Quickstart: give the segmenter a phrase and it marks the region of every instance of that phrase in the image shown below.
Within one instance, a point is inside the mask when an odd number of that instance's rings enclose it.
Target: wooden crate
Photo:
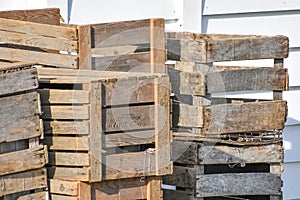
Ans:
[[[40,120],[41,110],[40,99],[39,94],[35,91],[38,86],[37,75],[36,69],[26,66],[17,66],[0,69],[0,76],[1,82],[0,91],[0,101],[1,105],[0,112],[0,176],[1,182],[0,199],[16,199],[21,196],[36,192],[47,188],[47,178],[45,166],[48,162],[47,148],[40,144],[39,140],[43,137],[43,126]]]
[[[132,71],[158,73],[166,73],[165,60],[166,62],[165,46],[164,19],[148,19],[144,20],[140,20],[98,24],[91,25],[92,39],[92,48],[91,52],[93,56],[93,69],[99,70],[118,71]]]
[[[45,134],[44,142],[49,148],[49,178],[54,179],[89,181],[94,182],[113,179],[170,174],[172,170],[170,159],[169,108],[169,80],[167,75],[115,72],[105,72],[93,71],[38,68],[38,74],[40,86],[39,92],[41,96]]]
[[[161,177],[146,177],[142,178],[124,179],[109,181],[105,181],[98,183],[92,183],[92,199],[95,200],[159,200],[163,199],[162,196],[162,188],[161,190],[162,182]]]
[[[170,176],[164,177],[164,184],[172,185],[176,186],[176,190],[165,190],[165,199],[210,199],[206,197],[217,197],[254,196],[249,199],[261,199],[256,196],[264,196],[264,198],[270,197],[280,199],[282,182],[280,176],[282,169],[281,164],[283,161],[283,153],[282,140],[271,140],[268,144],[250,143],[242,145],[235,142],[229,143],[229,141],[224,143],[216,140],[214,144],[212,141],[194,141],[191,135],[189,141],[175,140],[172,145],[172,159],[174,162],[174,173]]]

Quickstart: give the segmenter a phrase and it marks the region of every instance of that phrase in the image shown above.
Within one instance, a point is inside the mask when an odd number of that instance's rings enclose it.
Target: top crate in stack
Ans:
[[[105,180],[150,176],[158,176],[171,173],[172,169],[170,160],[169,109],[169,80],[167,75],[159,74],[118,72],[105,72],[85,70],[74,70],[38,68],[38,74],[40,86],[39,90],[42,100],[43,119],[45,130],[45,143],[49,148],[49,178],[54,179],[87,181],[94,182]]]

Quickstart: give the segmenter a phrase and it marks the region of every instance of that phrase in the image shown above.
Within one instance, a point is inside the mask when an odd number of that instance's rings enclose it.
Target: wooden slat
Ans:
[[[60,38],[54,38],[36,35],[30,35],[22,33],[9,32],[5,31],[0,31],[0,37],[4,39],[0,40],[8,44],[14,44],[28,46],[33,47],[44,48],[54,50],[67,51],[72,52],[76,52],[78,48],[77,45],[77,41],[73,41]]]
[[[34,92],[25,94],[17,95],[9,97],[0,98],[0,105],[1,103],[0,111],[1,115],[0,116],[0,122],[1,126],[0,130],[1,136],[0,143],[5,142],[9,142],[38,137],[42,135],[42,131],[39,116],[41,112],[39,103],[39,98],[38,93]]]
[[[90,164],[89,157],[88,153],[82,153],[58,152],[49,152],[49,165],[56,166],[89,166]]]
[[[47,191],[43,192],[40,192],[34,193],[19,197],[17,200],[38,200],[36,199],[43,200],[47,200],[49,199],[49,195]]]
[[[78,56],[78,69],[92,69],[92,64],[91,45],[91,26],[87,25],[83,26],[79,26],[77,27],[78,31],[78,44],[79,46],[78,51],[79,49]]]
[[[54,194],[50,194],[51,199],[54,200],[81,200],[77,197],[70,196],[60,195]]]
[[[111,23],[97,24],[92,25],[92,34],[93,42],[92,46],[97,48],[111,46],[115,46],[135,44],[141,44],[150,43],[150,18],[145,20],[127,21]]]
[[[45,153],[46,154],[47,154],[47,150],[44,146],[40,145],[26,150],[25,150],[13,152],[5,154],[0,154],[0,176],[19,172],[25,171],[42,168],[46,163],[47,161]]]
[[[196,142],[192,142],[178,141],[174,140],[171,145],[172,147],[172,161],[178,163],[186,164],[190,164],[194,165],[198,163],[198,145]]]
[[[111,131],[130,130],[141,129],[150,128],[154,128],[154,108],[153,104],[148,106],[139,106],[125,107],[115,108],[105,109],[105,118],[102,120],[106,122],[105,128],[106,127],[105,132]]]
[[[1,176],[1,180],[3,186],[4,184],[5,190],[0,190],[0,196],[10,194],[37,189],[46,188],[47,186],[47,180],[46,169],[42,169],[34,170],[20,173],[16,173],[11,175]]]
[[[204,118],[203,113],[203,107],[201,106],[193,106],[185,104],[177,103],[179,104],[174,103],[172,109],[172,122],[174,127],[182,126],[187,127],[203,127],[204,123],[203,122]]]
[[[102,128],[103,127],[102,123],[104,123],[102,117],[103,113],[102,105],[102,101],[101,97],[102,93],[101,83],[97,82],[98,83],[92,83],[88,85],[90,93],[90,114],[91,112],[90,121],[90,144],[89,142],[90,148],[89,146],[90,152],[90,164],[91,168],[90,173],[90,181],[93,182],[101,181],[102,179],[102,143],[103,145],[102,138],[103,131]]]
[[[24,50],[19,49],[5,48],[1,47],[0,50],[0,57],[1,59],[18,61],[25,62],[35,62],[41,64],[48,65],[61,66],[69,68],[77,68],[77,65],[76,56],[67,55],[50,53],[41,52]]]
[[[81,151],[87,150],[85,151],[89,150],[89,142],[88,137],[54,137],[56,136],[50,137],[46,136],[42,143],[46,144],[48,146],[49,150],[69,150],[78,151],[83,150]]]
[[[79,194],[78,185],[79,187],[79,182],[77,181],[69,181],[54,179],[50,179],[50,193],[53,194],[59,194],[71,196],[78,196]]]
[[[74,181],[89,181],[89,169],[85,167],[81,168],[77,168],[59,167],[48,167],[47,170],[48,174],[48,178],[53,179],[67,180]]]
[[[30,69],[24,70],[8,73],[0,74],[0,83],[1,81],[0,88],[0,95],[3,95],[16,93],[29,90],[35,89],[38,87],[37,76],[37,70],[34,68]]]
[[[170,185],[174,185],[178,187],[187,188],[195,188],[196,186],[196,170],[193,168],[178,166],[174,166],[173,173],[172,175],[165,176],[164,179],[164,183]]]
[[[154,199],[161,200],[163,199],[163,195],[161,187],[162,187],[162,177],[156,176],[158,177],[152,177],[148,178],[147,189],[147,199],[150,200]]]
[[[281,195],[281,178],[273,174],[263,173],[241,173],[239,174],[217,174],[203,175],[197,176],[197,191],[196,196],[199,197],[226,196],[251,195]]]
[[[277,90],[282,91],[287,90],[288,77],[286,69],[282,69],[276,70],[273,68],[255,68],[236,70],[226,70],[226,67],[224,71],[208,73],[206,76],[207,92],[210,93],[226,92],[235,91],[258,90]]]
[[[87,121],[44,121],[44,133],[50,135],[57,135],[61,134],[66,135],[70,134],[71,135],[88,135],[89,133],[89,122]]]
[[[55,37],[68,39],[72,40],[76,40],[77,39],[77,35],[76,28],[70,27],[58,26],[28,22],[16,20],[0,18],[0,29],[3,30],[15,32],[28,34],[33,35],[42,35],[50,37]]]
[[[94,57],[101,56],[118,56],[122,55],[131,54],[135,52],[139,47],[140,46],[132,45],[128,45],[124,46],[116,46],[108,47],[98,48],[94,48],[92,49],[92,53]]]
[[[104,144],[106,148],[122,146],[127,146],[143,144],[149,144],[154,143],[154,130],[145,130],[147,131],[142,131],[128,132],[120,133],[106,134],[105,137],[105,144]]]
[[[3,11],[1,11],[0,14],[0,18],[12,19],[17,20],[26,21],[44,24],[59,25],[60,25],[60,10],[57,8],[47,8],[43,9],[23,10]]]
[[[84,119],[89,119],[89,106],[85,105],[81,106],[74,105],[74,106],[67,105],[63,105],[55,106],[57,105],[53,105],[49,106],[42,106],[43,113],[42,115],[42,119]]]
[[[127,200],[139,199],[143,200],[147,198],[147,189],[146,185],[148,181],[148,180],[147,176],[143,182],[140,181],[140,178],[126,179],[114,180],[108,181],[104,181],[97,183],[93,183],[92,185],[92,189],[93,197],[97,200],[107,199],[112,200],[120,200],[118,199]],[[148,199],[151,200],[153,199]]]
[[[150,59],[151,65],[151,73],[167,73],[166,67],[165,63],[166,61],[165,42],[166,44],[165,37],[165,24],[164,19],[151,19],[150,22],[150,49],[151,61]]]
[[[123,105],[141,103],[149,103],[154,102],[154,87],[153,78],[146,78],[146,77],[140,80],[119,80],[116,82],[110,81],[112,82],[106,82],[102,84],[106,87],[104,89],[103,97],[105,97],[104,105]]]
[[[43,105],[52,104],[85,104],[89,103],[89,93],[88,91],[80,90],[67,90],[49,89],[39,89],[38,91],[41,96],[41,101]]]
[[[232,104],[222,104],[204,108],[205,121],[203,130],[205,134],[216,134],[231,133],[244,132],[261,131],[279,129],[279,130],[284,128],[284,123],[286,119],[287,110],[287,106],[286,101],[272,101],[270,102],[258,102],[254,103]]]
[[[94,57],[93,60],[93,69],[103,71],[121,71],[125,72],[129,71],[134,72],[145,72],[150,73],[151,71],[150,57],[151,58],[150,52],[143,52],[141,53],[135,53],[123,55],[114,56],[98,57]]]

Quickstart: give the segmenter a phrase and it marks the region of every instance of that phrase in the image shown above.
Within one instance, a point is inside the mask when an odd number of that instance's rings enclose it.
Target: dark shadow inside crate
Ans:
[[[270,173],[270,164],[266,163],[251,164],[241,163],[226,164],[214,165],[204,165],[204,174],[213,174],[232,173]]]
[[[234,199],[239,200],[269,200],[271,199],[270,196],[266,195],[257,195],[255,196],[231,196],[215,197],[207,197],[202,199],[207,200],[230,200]]]

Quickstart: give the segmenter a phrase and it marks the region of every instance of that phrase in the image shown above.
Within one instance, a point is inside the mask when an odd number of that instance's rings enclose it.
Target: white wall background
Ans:
[[[188,31],[208,33],[246,34],[281,35],[287,35],[290,39],[290,54],[289,58],[285,59],[285,67],[288,68],[290,76],[290,91],[284,93],[284,99],[288,100],[289,112],[288,119],[284,132],[285,160],[283,177],[284,183],[284,199],[300,199],[300,108],[299,104],[300,96],[300,0],[245,0],[241,2],[240,0],[156,0],[108,0],[12,0],[6,1],[2,0],[0,3],[0,10],[27,9],[50,7],[60,7],[62,15],[66,22],[77,24],[95,23],[152,18],[158,18],[162,17],[166,19],[166,29],[176,31]],[[271,66],[272,60],[265,60],[263,61],[252,61],[247,63],[248,65]],[[271,94],[259,93],[261,94],[246,94],[250,96],[270,98]]]

